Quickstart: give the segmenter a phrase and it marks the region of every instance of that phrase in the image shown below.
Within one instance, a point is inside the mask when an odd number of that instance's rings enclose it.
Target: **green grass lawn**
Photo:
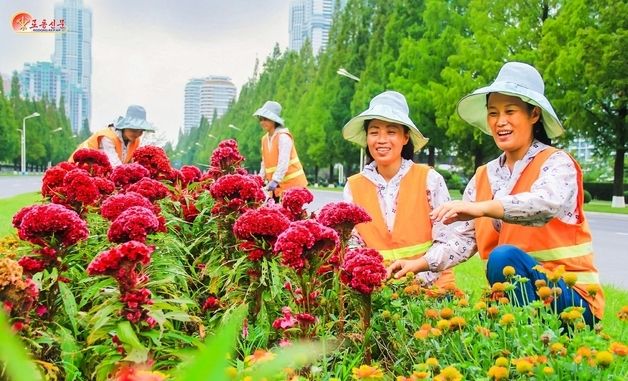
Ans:
[[[12,221],[13,215],[23,207],[41,201],[41,194],[38,192],[34,192],[30,193],[26,193],[7,198],[0,198],[0,238],[14,232],[15,230],[12,225]]]

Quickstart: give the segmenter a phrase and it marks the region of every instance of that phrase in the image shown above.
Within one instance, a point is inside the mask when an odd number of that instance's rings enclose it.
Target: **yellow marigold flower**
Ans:
[[[442,330],[438,328],[433,328],[430,330],[430,334],[435,337],[438,337],[442,335]]]
[[[554,374],[554,369],[551,367],[547,367],[547,366],[543,368],[543,371],[544,375],[550,376],[550,375]]]
[[[502,271],[504,276],[506,277],[510,277],[515,275],[516,272],[514,267],[512,266],[505,266]]]
[[[611,352],[607,351],[599,351],[596,355],[595,360],[597,365],[604,368],[608,367],[613,361],[613,355]]]
[[[429,332],[430,331],[421,329],[421,330],[416,331],[413,335],[415,339],[419,340],[423,340],[427,339],[429,335]]]
[[[226,369],[227,376],[231,378],[235,378],[238,374],[238,371],[236,367],[231,366]]]
[[[573,287],[577,282],[577,274],[573,272],[566,272],[563,276],[563,278],[565,282],[569,287]]]
[[[369,381],[378,379],[382,379],[384,376],[382,370],[376,366],[362,365],[358,368],[352,368],[353,380],[360,380]]]
[[[427,379],[431,376],[430,375],[428,372],[424,371],[414,371],[412,375],[413,379],[411,380],[414,381],[414,379],[418,380]]]
[[[552,290],[553,295],[556,297],[560,296],[562,293],[562,289],[559,287],[553,287]]]
[[[245,364],[247,365],[251,365],[255,363],[271,360],[275,357],[275,354],[269,351],[268,351],[261,349],[257,349],[253,354],[245,357]]]
[[[542,287],[547,286],[547,285],[546,281],[542,279],[539,279],[535,281],[535,287],[538,289]]]
[[[450,319],[450,326],[452,330],[462,329],[464,328],[466,324],[466,320],[463,317],[455,316]]]
[[[550,351],[552,354],[559,355],[565,355],[567,350],[566,349],[562,343],[558,342],[557,342],[550,345]]]
[[[383,310],[381,314],[382,318],[387,319],[389,319],[391,316],[391,312],[387,310]]]
[[[541,299],[546,299],[552,296],[552,291],[549,287],[545,286],[543,286],[539,288],[538,287],[537,294]]]
[[[509,360],[506,358],[502,356],[499,356],[495,361],[495,365],[501,367],[508,367],[509,363]]]
[[[454,312],[451,308],[448,307],[444,307],[440,312],[440,317],[443,319],[449,319],[453,316]]]
[[[576,323],[574,327],[575,327],[576,330],[584,330],[586,326],[586,324],[584,322],[580,321]]]
[[[437,328],[443,330],[447,330],[449,329],[451,324],[449,320],[442,319],[437,322]]]
[[[503,326],[507,326],[513,324],[515,321],[515,317],[513,314],[509,313],[507,313],[502,316],[499,323]]]
[[[432,327],[430,323],[423,323],[420,328],[422,330],[430,330]]]
[[[500,366],[491,366],[487,374],[490,380],[507,380],[509,376],[509,372],[508,368]]]
[[[499,314],[499,310],[498,307],[494,306],[490,306],[487,310],[487,312],[488,316],[493,318],[498,316],[497,315]]]
[[[467,307],[469,306],[469,302],[468,299],[464,298],[457,300],[457,305],[461,307]]]
[[[434,357],[430,357],[425,361],[426,365],[430,368],[435,368],[439,367],[439,361],[435,358]]]
[[[476,303],[475,302],[474,309],[477,310],[482,310],[486,308],[486,303],[481,301]]]
[[[414,272],[412,272],[410,271],[405,274],[406,279],[409,281],[410,281],[414,280],[415,276]]]
[[[599,285],[597,284],[589,284],[587,285],[586,286],[586,290],[589,295],[590,296],[595,297],[600,290]]]
[[[430,319],[437,319],[439,315],[439,313],[437,310],[433,309],[430,308],[430,309],[425,310],[425,316]]]
[[[619,312],[618,311],[617,317],[620,319],[618,320],[624,321],[628,320],[628,306],[623,306]]]
[[[480,326],[476,326],[475,329],[476,332],[485,337],[490,337],[491,332],[490,329]]]
[[[501,282],[495,282],[491,287],[491,291],[492,293],[499,292],[504,292],[505,290],[505,285]]]
[[[414,285],[414,284],[404,288],[404,293],[408,295],[419,295],[420,293],[420,288],[418,285]]]
[[[391,294],[391,300],[397,300],[399,297],[398,293],[395,293]]]
[[[448,366],[442,370],[440,374],[435,377],[434,380],[451,381],[458,381],[462,380],[462,375],[456,368],[452,366]]]
[[[501,297],[498,299],[498,303],[504,305],[509,304],[509,299],[506,297]]]
[[[615,354],[622,357],[628,355],[628,346],[622,343],[618,342],[612,342],[610,346],[610,351]]]
[[[518,373],[523,374],[527,374],[531,372],[533,368],[533,363],[526,359],[520,359],[516,361],[516,369]]]

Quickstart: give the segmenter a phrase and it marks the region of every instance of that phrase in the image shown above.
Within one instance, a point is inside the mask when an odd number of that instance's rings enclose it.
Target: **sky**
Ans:
[[[92,130],[104,127],[118,116],[125,114],[128,104],[140,104],[146,109],[147,119],[155,125],[160,135],[164,134],[170,140],[174,140],[183,124],[184,90],[186,82],[192,78],[219,75],[229,76],[239,90],[252,75],[257,57],[262,64],[277,42],[283,52],[288,44],[289,0],[205,0],[201,1],[183,0],[83,0],[84,5],[92,10]],[[0,73],[9,77],[14,70],[20,71],[27,62],[50,61],[54,51],[54,35],[47,33],[17,34],[11,27],[11,16],[24,10],[34,18],[54,19],[54,5],[63,1],[22,0],[16,1],[0,1]]]

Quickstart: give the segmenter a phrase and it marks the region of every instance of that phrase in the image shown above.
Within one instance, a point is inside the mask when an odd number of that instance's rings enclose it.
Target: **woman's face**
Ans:
[[[129,142],[133,142],[142,136],[142,135],[144,131],[140,129],[135,129],[125,128],[123,131],[123,138]]]
[[[401,154],[403,147],[409,141],[409,136],[402,125],[375,119],[369,122],[367,129],[367,146],[371,155],[379,167],[398,163],[401,159]]]
[[[270,133],[274,132],[275,128],[275,122],[271,120],[264,117],[259,116],[258,118],[260,126],[262,127],[265,132]]]
[[[487,107],[487,122],[497,146],[503,151],[510,155],[514,155],[517,160],[523,157],[533,141],[533,125],[540,119],[540,110],[537,106],[529,113],[527,103],[517,97],[498,93],[491,93],[488,98]]]

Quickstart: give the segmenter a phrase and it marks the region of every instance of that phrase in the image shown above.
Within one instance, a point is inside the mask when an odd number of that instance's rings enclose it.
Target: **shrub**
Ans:
[[[584,190],[584,202],[585,204],[589,203],[592,199],[592,196],[590,192],[586,190]]]

